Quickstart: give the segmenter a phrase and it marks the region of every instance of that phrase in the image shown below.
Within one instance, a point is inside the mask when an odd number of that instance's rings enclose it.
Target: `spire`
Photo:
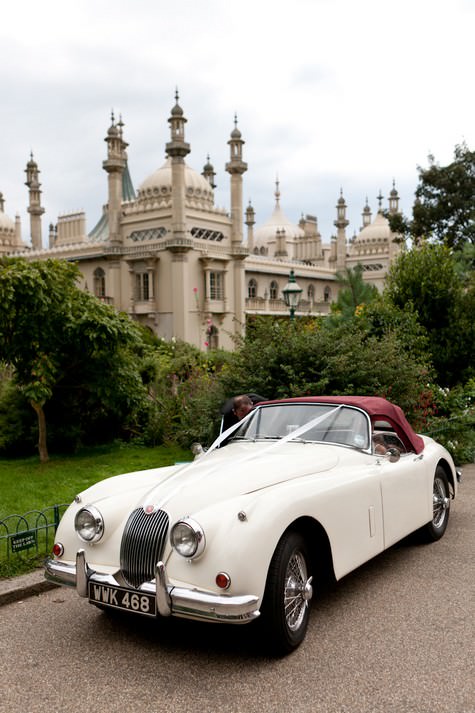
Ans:
[[[278,175],[276,175],[276,180],[275,184],[276,188],[274,193],[276,201],[276,206],[274,207],[279,208],[280,206],[280,195],[281,197],[280,189],[280,185],[278,177]]]
[[[370,207],[368,203],[368,198],[366,195],[366,203],[363,209],[362,215],[363,221],[361,230],[362,229],[371,224],[371,222],[372,216]]]
[[[214,183],[214,179],[216,174],[213,166],[210,162],[210,158],[208,153],[207,158],[207,162],[204,167],[202,173],[203,177],[207,180],[213,190],[216,188],[216,184]]]
[[[336,205],[337,213],[337,220],[334,221],[334,225],[339,229],[344,229],[350,224],[346,217],[346,212],[347,206],[345,200],[343,196],[343,191],[341,187],[340,192],[340,196],[337,202],[337,207]]]
[[[337,228],[336,247],[336,266],[338,270],[344,269],[346,258],[346,229],[349,224],[349,222],[346,216],[347,205],[343,196],[343,190],[341,187],[340,192],[340,196],[337,202],[337,218],[334,222],[335,227]]]
[[[246,209],[246,218],[245,222],[248,228],[247,235],[247,246],[250,253],[254,252],[254,237],[253,228],[255,224],[255,213],[250,200],[248,206]]]
[[[392,189],[390,192],[389,201],[389,213],[394,214],[398,213],[399,209],[398,205],[399,203],[399,197],[398,192],[395,187],[395,181],[393,178]]]
[[[247,169],[247,164],[242,159],[242,148],[245,142],[242,139],[241,133],[237,127],[237,116],[235,113],[234,120],[234,129],[231,133],[230,140],[227,142],[230,147],[230,160],[226,165],[226,171],[232,174],[238,174],[242,175]]]
[[[30,152],[30,159],[27,164],[25,171],[27,178],[25,184],[29,190],[29,205],[27,210],[30,215],[30,227],[32,246],[34,250],[42,250],[41,217],[45,210],[41,205],[41,185],[39,181],[39,171],[38,166],[33,157],[33,152]]]
[[[184,158],[190,151],[190,145],[185,142],[185,124],[188,122],[184,115],[183,111],[178,102],[179,100],[178,89],[176,89],[175,98],[175,105],[172,109],[168,121],[170,125],[170,140],[166,145],[166,149],[168,157],[175,157]]]
[[[128,145],[123,138],[123,128],[124,126],[121,115],[118,123],[116,124],[113,109],[111,112],[111,124],[104,140],[107,145],[107,159],[103,161],[103,168],[108,175],[108,217],[109,239],[112,243],[120,243],[121,239],[120,232],[121,208],[123,197],[123,183],[124,175],[127,170],[127,156],[126,149]]]
[[[382,194],[381,188],[377,197],[378,203],[378,213],[382,213],[383,211],[382,206],[382,202],[384,197]]]

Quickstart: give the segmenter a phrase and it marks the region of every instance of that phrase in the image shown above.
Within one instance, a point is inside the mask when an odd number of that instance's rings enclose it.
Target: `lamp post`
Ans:
[[[296,281],[293,269],[292,271],[291,269],[289,277],[289,281],[282,291],[284,298],[285,303],[290,311],[290,319],[293,320],[295,315],[295,311],[298,307],[300,300],[301,295],[303,290],[300,287]]]

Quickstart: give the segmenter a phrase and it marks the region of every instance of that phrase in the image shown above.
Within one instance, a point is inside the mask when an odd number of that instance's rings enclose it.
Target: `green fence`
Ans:
[[[54,543],[54,536],[61,517],[69,504],[57,504],[41,510],[33,510],[21,515],[16,513],[0,519],[0,560],[5,562],[18,555],[23,554],[30,556],[49,554]]]

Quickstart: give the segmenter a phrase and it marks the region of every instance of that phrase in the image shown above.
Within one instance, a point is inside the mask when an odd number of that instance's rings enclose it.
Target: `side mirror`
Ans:
[[[389,461],[393,463],[398,462],[401,456],[401,453],[399,449],[395,447],[389,447],[387,451],[386,455]]]

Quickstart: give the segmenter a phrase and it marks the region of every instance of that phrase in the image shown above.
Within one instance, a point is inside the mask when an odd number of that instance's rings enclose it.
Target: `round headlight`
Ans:
[[[80,509],[75,517],[75,529],[79,537],[85,542],[96,542],[101,539],[104,529],[104,525],[102,516],[96,508],[92,507]]]
[[[204,532],[199,524],[193,521],[190,517],[176,522],[171,531],[170,539],[173,547],[178,553],[184,557],[191,558],[199,556],[203,551],[205,547],[205,539]]]

